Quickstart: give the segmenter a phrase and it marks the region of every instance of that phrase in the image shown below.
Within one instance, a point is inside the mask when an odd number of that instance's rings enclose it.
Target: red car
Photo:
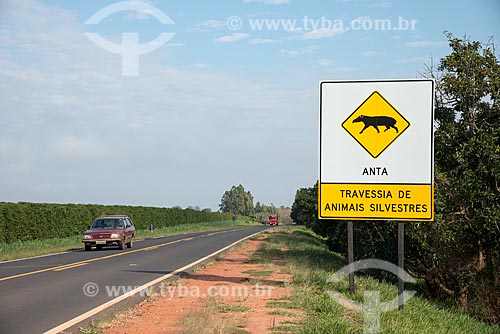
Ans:
[[[84,232],[82,241],[85,246],[85,251],[90,251],[93,246],[100,250],[104,246],[110,246],[114,245],[118,246],[122,251],[125,247],[132,248],[133,239],[136,233],[134,225],[131,219],[128,216],[120,215],[118,216],[104,216],[97,219],[93,222],[89,229]]]

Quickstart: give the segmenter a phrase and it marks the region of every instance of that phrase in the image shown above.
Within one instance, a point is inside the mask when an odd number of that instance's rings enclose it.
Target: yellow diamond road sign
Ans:
[[[373,91],[342,124],[342,126],[373,158],[377,158],[399,137],[403,134],[410,124],[400,112],[395,108],[377,91]]]

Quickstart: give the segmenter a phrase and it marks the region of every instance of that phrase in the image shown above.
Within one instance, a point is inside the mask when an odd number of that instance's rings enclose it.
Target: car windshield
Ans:
[[[119,219],[98,219],[93,222],[91,228],[97,229],[100,228],[104,229],[105,228],[118,228],[123,227],[123,220]]]

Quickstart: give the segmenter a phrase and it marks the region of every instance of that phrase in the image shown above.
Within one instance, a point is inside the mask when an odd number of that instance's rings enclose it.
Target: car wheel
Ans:
[[[133,242],[131,239],[130,242],[126,244],[127,248],[132,248],[133,244]]]
[[[85,251],[90,251],[91,249],[91,245],[89,244],[85,244],[85,249],[84,247]]]
[[[125,248],[125,244],[124,239],[122,242],[121,240],[118,244],[118,246],[120,250],[124,250]]]

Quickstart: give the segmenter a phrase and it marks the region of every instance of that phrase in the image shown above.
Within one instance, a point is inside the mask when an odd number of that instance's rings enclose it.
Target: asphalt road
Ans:
[[[139,286],[170,273],[254,233],[264,230],[266,227],[257,226],[250,228],[232,230],[233,229],[185,234],[135,242],[133,248],[122,251],[110,248],[91,252],[78,251],[10,262],[0,262],[0,334],[12,334],[23,333],[30,334],[43,333],[115,298],[107,294],[110,286]],[[84,286],[88,283],[95,283],[100,289],[96,296],[90,297],[84,294]],[[96,292],[90,289],[91,294]]]

